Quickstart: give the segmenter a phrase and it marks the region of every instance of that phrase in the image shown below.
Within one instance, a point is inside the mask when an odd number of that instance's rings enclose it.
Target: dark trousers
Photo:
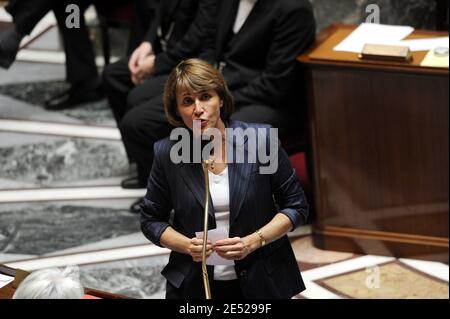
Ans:
[[[149,79],[139,86],[135,86],[131,80],[131,76],[128,66],[128,59],[123,59],[106,67],[103,74],[105,89],[109,103],[122,136],[123,142],[128,155],[129,161],[137,163],[139,181],[142,186],[146,185],[154,157],[153,146],[155,142],[169,135],[172,127],[167,121],[165,116],[162,97],[167,75],[157,76]]]
[[[30,33],[38,22],[51,10],[53,6],[56,2],[55,0],[38,0],[34,1],[18,0],[10,0],[4,9],[11,14],[17,30],[20,34],[26,35]]]
[[[66,71],[67,81],[72,84],[84,83],[98,77],[98,73],[95,62],[95,54],[84,19],[83,13],[92,1],[55,0],[11,0],[5,9],[12,15],[18,32],[24,35],[29,34],[40,20],[51,10],[53,10],[63,39],[65,55],[66,55]],[[67,5],[73,3],[79,5],[80,9],[80,28],[74,28],[70,29],[65,26],[66,19],[69,14],[65,12]]]

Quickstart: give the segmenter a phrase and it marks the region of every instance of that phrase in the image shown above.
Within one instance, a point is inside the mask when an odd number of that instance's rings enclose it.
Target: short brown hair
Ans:
[[[171,72],[165,85],[164,94],[164,107],[166,116],[170,124],[177,126],[186,126],[179,115],[177,115],[177,100],[176,98],[177,90],[185,90],[197,93],[202,91],[215,90],[218,95],[223,102],[220,112],[221,119],[225,122],[229,119],[234,110],[234,102],[223,75],[209,63],[200,59],[192,58],[180,62]]]

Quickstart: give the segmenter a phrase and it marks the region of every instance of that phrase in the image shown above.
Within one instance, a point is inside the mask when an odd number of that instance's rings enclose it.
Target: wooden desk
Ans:
[[[375,62],[361,61],[356,54],[332,51],[333,47],[350,33],[356,26],[332,25],[319,35],[317,42],[310,50],[298,58],[305,68],[308,96],[309,130],[312,149],[311,160],[313,170],[316,219],[313,229],[314,244],[322,249],[443,261],[448,263],[449,231],[449,170],[449,111],[449,69],[424,68],[419,65],[427,52],[414,52],[412,63]],[[408,38],[449,36],[445,33],[416,31]]]
[[[133,299],[126,296],[115,294],[110,293],[94,289],[85,287],[84,290],[86,295],[96,297],[102,299]],[[0,289],[0,299],[12,299],[16,289],[14,288],[13,283],[15,282],[12,282],[7,285],[1,288]],[[4,265],[0,265],[4,271],[0,268],[0,273],[7,275],[14,276],[16,271],[15,269],[8,267]]]

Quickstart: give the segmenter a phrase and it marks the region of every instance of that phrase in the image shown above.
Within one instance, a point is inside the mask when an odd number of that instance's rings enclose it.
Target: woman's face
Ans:
[[[190,91],[177,90],[177,112],[187,127],[192,130],[193,126],[194,120],[199,120],[200,122],[202,132],[209,128],[219,128],[223,126],[220,116],[220,109],[223,105],[223,101],[220,98],[215,90],[200,91],[195,93]]]

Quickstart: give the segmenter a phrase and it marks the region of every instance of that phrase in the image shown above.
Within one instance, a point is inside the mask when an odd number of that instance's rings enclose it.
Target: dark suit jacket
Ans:
[[[272,220],[277,212],[281,212],[290,218],[294,228],[305,222],[308,210],[308,205],[297,177],[284,150],[278,147],[278,170],[273,175],[263,175],[259,173],[260,162],[252,163],[228,163],[230,195],[230,220],[229,237],[243,237],[254,232]],[[203,230],[204,192],[204,178],[201,164],[172,163],[170,159],[170,149],[176,142],[166,138],[154,144],[155,156],[141,213],[141,227],[145,236],[155,244],[161,246],[160,239],[161,235],[168,226],[172,208],[175,212],[170,223],[173,228],[189,238],[195,237],[195,232]],[[287,236],[283,237],[255,251],[242,260],[235,261],[235,269],[245,298],[290,298],[305,289],[297,263]],[[176,296],[184,298],[204,298],[201,273],[201,263],[194,262],[190,255],[172,252],[167,266],[163,269],[162,273],[171,285],[178,290]],[[237,121],[230,121],[227,126],[233,128],[259,128],[268,129],[267,125],[245,123]],[[209,229],[216,228],[213,205],[209,206]],[[243,142],[229,141],[236,147],[243,147],[246,153],[250,150],[246,138]],[[209,275],[213,279],[213,268],[208,265]]]
[[[155,65],[155,75],[168,73],[182,60],[187,58],[194,57],[198,55],[202,46],[211,39],[216,29],[216,21],[218,8],[220,0],[163,0],[160,3],[156,18],[152,23],[147,34],[147,40],[152,43],[153,49],[157,55]]]
[[[297,56],[301,53],[313,42],[315,35],[315,22],[311,5],[308,0],[258,0],[244,24],[237,34],[233,36],[232,31],[238,8],[239,0],[229,0],[221,2],[218,19],[218,27],[213,46],[208,47],[201,53],[201,57],[210,60],[214,59],[218,65],[224,62],[223,73],[238,105],[261,104],[276,107],[282,107],[285,102],[286,96],[294,81]]]

